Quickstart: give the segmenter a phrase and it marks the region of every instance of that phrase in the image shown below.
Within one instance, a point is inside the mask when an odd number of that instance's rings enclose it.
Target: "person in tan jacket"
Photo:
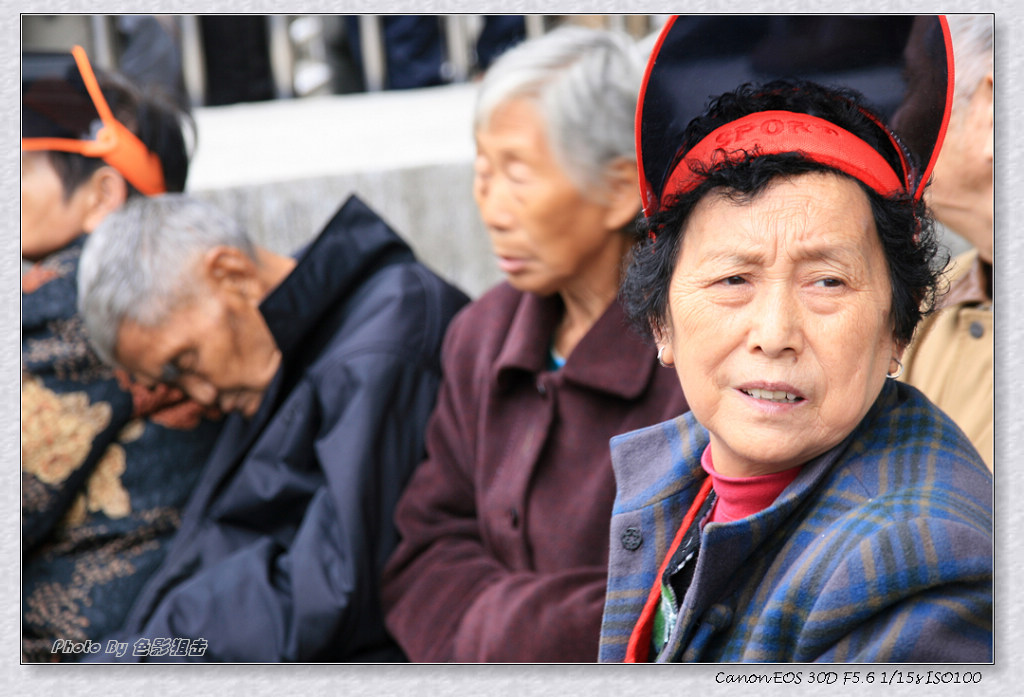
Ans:
[[[956,258],[947,273],[949,287],[938,312],[926,319],[919,327],[913,343],[905,354],[902,379],[920,389],[965,431],[991,470],[993,464],[993,337],[994,323],[992,293],[993,229],[993,23],[991,15],[949,15],[948,20],[954,50],[955,72],[954,99],[950,124],[925,197],[937,220],[972,244],[974,248]]]

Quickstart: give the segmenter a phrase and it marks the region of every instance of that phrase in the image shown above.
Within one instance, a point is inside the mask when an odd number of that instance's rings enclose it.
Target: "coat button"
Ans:
[[[977,339],[981,338],[984,334],[984,326],[979,322],[975,321],[970,324],[969,331],[973,338]]]
[[[518,528],[519,522],[519,515],[517,509],[513,507],[509,509],[508,514],[510,524],[513,529]]]
[[[536,383],[536,389],[541,396],[546,395],[547,390],[546,386],[542,380],[538,379]]]
[[[628,527],[621,533],[621,542],[623,547],[629,551],[634,551],[640,547],[642,543],[642,533],[639,527]]]

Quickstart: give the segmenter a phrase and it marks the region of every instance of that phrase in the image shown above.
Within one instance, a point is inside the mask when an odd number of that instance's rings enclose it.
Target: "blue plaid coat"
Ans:
[[[657,661],[760,662],[991,662],[992,652],[992,477],[963,433],[916,389],[889,381],[859,426],[843,443],[806,464],[796,479],[769,508],[743,520],[705,525],[694,578],[683,600],[678,622]],[[600,660],[613,663],[624,658],[629,637],[673,537],[704,478],[699,459],[709,436],[689,413],[674,420],[612,438],[612,456],[618,490],[611,526],[610,574],[600,642]]]

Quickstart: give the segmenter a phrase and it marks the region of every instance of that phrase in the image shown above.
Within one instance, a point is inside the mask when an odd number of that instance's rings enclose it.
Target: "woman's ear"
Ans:
[[[655,344],[658,350],[658,354],[659,362],[666,366],[674,364],[674,352],[672,347],[673,337],[671,328],[666,326],[659,322],[652,324],[651,329]]]
[[[908,347],[910,342],[904,342],[894,341],[892,347],[892,351],[888,368],[889,372],[886,376],[890,375],[901,376],[904,370],[903,359],[904,355]],[[894,369],[893,363],[897,364]]]
[[[109,214],[123,206],[127,198],[128,186],[122,175],[111,166],[102,166],[83,184],[86,207],[82,225],[82,229],[86,232],[92,232]]]
[[[659,344],[657,356],[660,364],[665,367],[674,366],[674,352],[670,343]]]
[[[893,349],[893,358],[896,360],[901,361],[910,342],[906,343],[899,342],[894,344]]]
[[[605,176],[607,209],[605,225],[608,230],[619,230],[625,227],[634,220],[640,211],[641,203],[636,163],[626,159],[619,159],[607,167]]]
[[[983,95],[987,133],[984,155],[990,164],[993,160],[994,152],[994,90],[993,73],[990,71],[982,81],[978,89],[983,90]]]

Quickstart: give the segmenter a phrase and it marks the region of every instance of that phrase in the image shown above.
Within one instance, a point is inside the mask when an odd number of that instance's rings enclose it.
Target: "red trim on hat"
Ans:
[[[939,132],[929,161],[922,175],[917,189],[914,193],[914,198],[919,200],[923,196],[924,190],[929,181],[932,172],[938,159],[946,135],[951,113],[955,83],[955,61],[951,35],[948,25],[946,15],[940,14],[938,18],[943,34],[946,49],[947,67],[947,92],[944,111]]]
[[[642,144],[642,125],[643,110],[646,99],[646,90],[649,83],[650,76],[660,55],[662,46],[678,16],[673,14],[665,23],[652,50],[645,69],[637,102],[635,124],[635,149],[637,156],[638,176],[643,212],[645,216],[649,216],[654,209],[656,201],[656,195],[644,171],[644,162]]]
[[[693,190],[704,180],[704,176],[693,171],[694,166],[712,166],[724,161],[735,161],[749,154],[758,156],[796,152],[815,162],[834,168],[855,178],[883,196],[906,190],[904,181],[874,148],[852,133],[824,119],[799,112],[779,111],[765,111],[751,114],[716,128],[693,147],[671,173],[663,189],[661,203],[665,203],[668,197]]]
[[[937,136],[929,158],[919,176],[913,176],[902,149],[887,126],[879,124],[888,134],[900,156],[904,173],[902,186],[893,188],[912,194],[914,200],[920,200],[933,170],[946,135],[952,106],[952,95],[955,83],[954,58],[950,33],[946,16],[939,14],[937,18],[942,32],[946,50],[947,90],[944,109]],[[662,47],[678,16],[673,14],[665,23],[652,50],[641,85],[636,113],[635,141],[638,158],[639,185],[644,215],[649,217],[659,208],[654,185],[645,173],[642,140],[642,126],[647,87],[652,73],[656,67]],[[669,182],[661,191],[668,190]],[[916,182],[916,188],[909,190]],[[876,172],[874,178],[881,176]],[[860,176],[853,174],[859,179],[863,180]],[[838,167],[842,171],[846,170],[842,167]]]

